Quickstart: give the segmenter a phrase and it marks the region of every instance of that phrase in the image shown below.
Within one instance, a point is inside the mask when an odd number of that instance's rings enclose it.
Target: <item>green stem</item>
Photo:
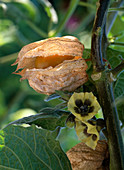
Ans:
[[[95,11],[96,8],[97,7],[89,3],[80,1],[79,4],[81,6],[82,6],[94,9]]]
[[[15,53],[13,54],[1,57],[0,58],[0,64],[2,64],[8,62],[9,62],[16,59],[18,55],[18,53]]]
[[[110,42],[109,45],[113,45],[120,46],[124,46],[124,43],[122,42]]]
[[[108,39],[110,42],[109,41],[110,45],[112,41],[115,41],[124,36],[124,31],[122,32],[121,32],[110,37]]]
[[[50,37],[54,37],[55,36],[59,33],[64,29],[65,25],[73,13],[77,6],[79,2],[79,0],[71,0],[70,4],[65,16],[64,17],[62,21],[59,25],[55,32],[53,33],[49,32],[51,33],[49,33]]]
[[[119,7],[121,8],[109,8],[108,12],[112,12],[115,11],[113,12],[118,11],[124,11],[124,7]]]
[[[120,124],[118,116],[118,113],[115,104],[115,100],[113,94],[113,89],[112,84],[109,83],[109,75],[108,75],[105,73],[103,73],[103,80],[100,80],[95,83],[96,85],[97,90],[99,95],[100,104],[101,104],[104,115],[104,116],[106,123],[107,131],[108,141],[110,156],[110,170],[122,170],[124,167],[123,149],[123,145],[120,128]]]
[[[53,24],[51,17],[49,20],[48,27],[48,32],[50,32]]]
[[[122,64],[120,64],[115,68],[110,71],[115,78],[116,78],[119,73],[123,70],[124,70],[124,60],[120,63]]]

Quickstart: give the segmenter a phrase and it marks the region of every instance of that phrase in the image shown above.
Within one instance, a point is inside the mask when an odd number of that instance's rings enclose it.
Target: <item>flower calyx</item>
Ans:
[[[23,47],[19,53],[18,57],[16,61],[13,65],[18,64],[16,72],[22,68],[22,72],[16,73],[22,75],[22,79],[28,79],[30,86],[35,90],[40,93],[48,94],[49,95],[55,93],[55,90],[69,91],[71,92],[88,81],[88,76],[86,72],[86,70],[88,67],[85,61],[82,57],[84,48],[84,46],[76,37],[70,36],[66,36],[62,37],[58,37],[50,38],[32,43]]]

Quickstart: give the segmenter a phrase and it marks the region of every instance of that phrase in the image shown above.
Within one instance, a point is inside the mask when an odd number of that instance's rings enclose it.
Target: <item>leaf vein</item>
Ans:
[[[16,153],[10,148],[7,146],[4,147],[6,148],[12,152],[18,160],[20,163],[23,169],[24,170],[23,164],[22,163],[20,159]]]
[[[48,165],[35,154],[32,149],[23,139],[16,135],[9,134],[9,135],[14,136],[16,137],[24,143],[31,151],[35,157],[47,167],[51,170],[52,170]]]
[[[53,150],[51,150],[51,147],[50,149],[49,144],[45,138],[46,142],[46,143],[48,147],[52,152],[58,160],[59,163],[62,170],[63,170],[62,165],[59,159],[59,158]]]
[[[6,168],[8,170],[18,170],[20,169],[11,168],[6,166],[0,165],[0,168]]]

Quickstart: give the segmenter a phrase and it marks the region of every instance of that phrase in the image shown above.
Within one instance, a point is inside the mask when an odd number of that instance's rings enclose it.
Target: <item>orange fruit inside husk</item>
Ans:
[[[70,60],[74,59],[81,58],[81,57],[65,55],[63,56],[57,55],[53,55],[51,56],[45,57],[39,56],[36,58],[35,63],[35,68],[40,69],[44,69],[50,66],[54,67],[61,63],[65,60]]]

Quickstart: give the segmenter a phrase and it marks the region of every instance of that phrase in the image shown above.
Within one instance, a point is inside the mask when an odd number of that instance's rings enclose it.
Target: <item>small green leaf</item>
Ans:
[[[124,59],[124,52],[119,51],[109,48],[107,48],[107,59],[111,66],[113,68],[117,67],[121,62],[121,58]]]
[[[114,86],[114,92],[115,98],[119,97],[120,96],[124,96],[124,71],[122,71],[118,77],[118,78]]]
[[[85,59],[89,59],[90,60],[91,58],[91,50],[89,49],[84,49],[83,54],[83,58]],[[91,61],[88,61],[87,62],[88,67],[87,72],[90,70],[92,64]]]
[[[113,68],[117,67],[117,64],[118,66],[121,62],[122,61],[118,58],[120,57],[113,57],[109,59],[109,63],[111,63],[111,67]]]
[[[71,96],[71,94],[67,92],[67,93],[62,91],[56,90],[54,91],[63,99],[67,101],[68,101]]]
[[[68,101],[71,95],[69,92],[62,91],[56,90],[55,89],[55,94],[50,94],[52,95],[46,96],[47,97],[43,100],[47,102],[57,98],[65,99],[63,100]]]
[[[67,101],[66,103],[65,101],[57,105],[56,106],[55,108],[57,109],[55,110],[67,108]]]
[[[32,170],[36,169],[41,170],[54,170],[52,169],[61,170],[71,170],[71,166],[69,161],[67,157],[61,148],[59,142],[54,139],[51,132],[43,129],[39,129],[34,126],[33,126],[26,128],[12,125],[0,131],[0,169],[3,170],[11,169],[26,170]]]
[[[58,94],[52,94],[50,95],[45,97],[44,101],[47,102],[60,97]]]
[[[9,125],[12,124],[20,125],[23,124],[34,124],[45,129],[51,130],[55,130],[56,128],[56,127],[60,126],[61,127],[65,127],[65,123],[68,116],[70,112],[61,110],[55,110],[52,108],[46,108],[42,110],[41,113],[27,117],[25,117],[23,118],[10,123]]]

